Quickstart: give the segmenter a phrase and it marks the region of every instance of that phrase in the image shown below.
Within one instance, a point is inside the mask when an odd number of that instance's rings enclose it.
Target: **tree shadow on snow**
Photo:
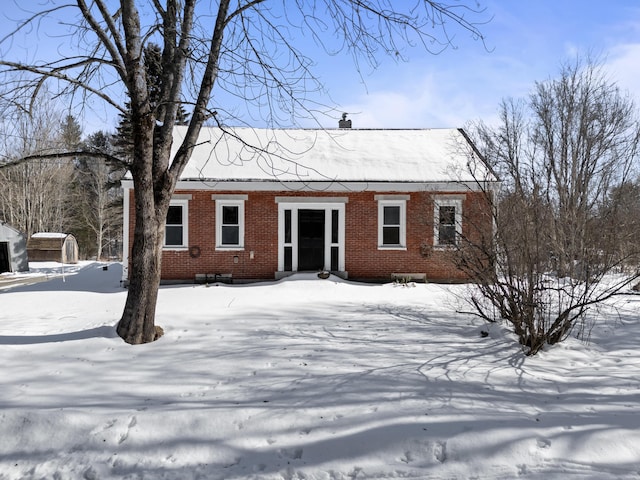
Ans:
[[[13,285],[0,289],[0,294],[15,292],[45,292],[60,291],[106,293],[115,293],[125,291],[121,285],[122,273],[122,265],[118,262],[109,263],[99,262],[87,262],[74,265],[61,265],[55,268],[38,270],[32,267],[31,274],[22,276],[16,275]]]
[[[90,339],[95,338],[116,338],[117,334],[114,326],[101,326],[85,330],[55,334],[45,335],[31,335],[17,336],[19,335],[6,336],[0,335],[0,345],[27,345],[51,343],[65,342]]]
[[[139,349],[122,357],[141,384],[134,390],[115,373],[120,383],[100,377],[100,388],[88,404],[86,389],[78,405],[113,409],[131,431],[113,448],[120,460],[110,473],[130,477],[143,471],[151,478],[272,478],[278,473],[284,478],[303,478],[321,470],[354,466],[325,478],[364,478],[367,472],[355,468],[362,459],[379,457],[392,463],[388,471],[410,478],[451,478],[451,472],[465,461],[484,463],[488,469],[511,451],[515,462],[497,478],[516,478],[519,462],[535,474],[558,478],[569,472],[596,478],[595,472],[621,476],[636,468],[622,460],[596,459],[582,466],[579,454],[546,459],[546,452],[598,452],[597,444],[614,429],[628,442],[640,424],[635,408],[638,402],[637,380],[621,362],[618,371],[633,378],[601,376],[595,371],[553,365],[524,356],[514,339],[497,330],[481,336],[487,325],[445,307],[370,303],[330,303],[319,301],[306,303],[305,307],[277,305],[272,311],[258,306],[247,309],[216,309],[214,304],[186,329],[177,320],[163,319],[166,335],[148,352]],[[32,344],[117,336],[113,327],[105,326],[82,331],[44,336],[0,336],[0,344]],[[160,413],[167,422],[182,420],[189,411],[189,425],[220,425],[244,431],[231,441],[206,428],[178,430],[173,438],[153,436],[153,428]],[[164,467],[161,460],[182,452],[208,450],[225,459],[173,467]],[[159,461],[144,470],[133,459],[154,456]],[[252,438],[256,448],[237,443],[241,437]],[[145,441],[128,445],[139,433]],[[84,445],[73,453],[82,456],[88,447]],[[536,465],[527,464],[534,458],[545,458]],[[129,419],[135,409],[136,424]],[[291,425],[277,420],[291,418]]]

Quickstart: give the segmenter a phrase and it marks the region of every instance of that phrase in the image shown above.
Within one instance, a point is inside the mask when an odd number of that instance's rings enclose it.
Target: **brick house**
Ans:
[[[461,238],[479,238],[493,229],[487,196],[497,180],[485,166],[467,136],[459,129],[376,130],[343,128],[331,130],[298,129],[284,130],[235,128],[226,133],[217,128],[203,128],[193,154],[178,183],[168,213],[162,264],[162,281],[209,281],[222,280],[245,281],[280,278],[300,271],[330,271],[345,278],[364,280],[387,281],[397,277],[410,277],[430,281],[461,281],[466,277],[454,264],[455,247]],[[124,180],[124,282],[128,274],[128,254],[133,236],[133,183]],[[174,149],[181,143],[186,127],[175,127]]]

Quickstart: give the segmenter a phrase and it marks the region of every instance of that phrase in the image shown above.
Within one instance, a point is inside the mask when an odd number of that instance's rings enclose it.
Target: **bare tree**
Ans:
[[[129,100],[133,157],[128,167],[134,183],[135,223],[128,296],[117,330],[124,341],[135,344],[153,341],[157,335],[154,320],[160,276],[163,235],[170,198],[178,178],[190,157],[200,130],[204,122],[214,122],[222,126],[235,108],[234,103],[252,103],[256,115],[261,115],[270,126],[293,121],[303,115],[312,116],[318,107],[309,94],[323,88],[311,71],[312,61],[297,47],[296,35],[310,35],[331,53],[345,50],[353,55],[358,67],[361,58],[375,66],[380,54],[402,57],[405,46],[418,44],[437,53],[451,43],[449,27],[457,27],[481,40],[482,36],[473,20],[478,12],[462,4],[450,4],[428,0],[409,2],[338,0],[283,2],[279,3],[260,0],[222,0],[216,3],[181,0],[143,2],[121,0],[117,6],[105,0],[76,0],[73,4],[53,0],[17,27],[18,31],[33,27],[44,29],[48,19],[62,18],[63,25],[73,25],[77,47],[72,53],[40,63],[0,60],[4,74],[23,73],[16,81],[6,80],[4,97],[7,102],[21,104],[37,95],[40,85],[49,78],[61,86],[60,94],[80,93],[103,101],[125,114],[125,97]],[[159,93],[153,102],[145,72],[144,49],[149,42],[160,45],[162,55]],[[170,158],[173,135],[172,131],[182,104],[190,112],[187,133],[175,156]]]
[[[477,278],[480,295],[471,297],[477,312],[489,321],[501,317],[508,321],[529,354],[535,354],[546,344],[553,344],[564,339],[576,328],[584,328],[586,315],[590,308],[614,295],[638,276],[637,266],[627,275],[605,283],[605,276],[620,271],[638,252],[637,244],[633,246],[622,237],[628,235],[616,225],[627,196],[616,194],[627,182],[637,157],[640,128],[634,103],[603,76],[596,63],[578,61],[564,65],[558,78],[537,84],[528,102],[508,100],[501,105],[501,123],[496,129],[481,124],[476,132],[477,141],[487,160],[497,171],[503,182],[494,210],[495,232],[491,240],[461,253],[461,264]]]
[[[109,256],[113,254],[113,249],[109,249],[116,235],[122,231],[122,190],[120,186],[120,180],[125,172],[119,165],[103,161],[96,161],[92,158],[79,155],[76,161],[74,181],[74,189],[76,228],[90,238],[83,242],[91,245],[84,245],[86,251],[91,253],[99,260],[103,258],[105,248]],[[109,155],[113,153],[115,147],[112,142],[112,136],[102,131],[98,131],[88,136],[84,142],[83,150],[87,152],[99,152]]]
[[[73,170],[71,162],[66,158],[56,158],[54,153],[64,149],[64,128],[63,115],[49,95],[44,95],[32,103],[30,115],[23,111],[16,112],[5,125],[3,130],[4,158],[9,161],[31,155],[35,152],[46,152],[52,154],[52,158],[13,165],[0,171],[0,215],[6,221],[21,229],[28,236],[39,231],[64,231],[69,224],[70,215],[68,197]]]
[[[638,255],[638,238],[640,238],[640,183],[637,178],[629,180],[614,187],[605,200],[596,218],[592,222],[592,227],[603,236],[603,244],[607,255],[617,255],[627,260],[620,270],[626,270],[633,266],[640,265],[640,259]]]

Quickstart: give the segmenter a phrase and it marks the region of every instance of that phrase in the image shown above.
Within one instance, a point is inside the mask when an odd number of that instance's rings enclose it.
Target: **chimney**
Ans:
[[[342,115],[342,119],[340,120],[339,121],[339,128],[351,128],[352,126],[352,122],[349,118],[349,120],[347,120],[347,113],[343,113]]]

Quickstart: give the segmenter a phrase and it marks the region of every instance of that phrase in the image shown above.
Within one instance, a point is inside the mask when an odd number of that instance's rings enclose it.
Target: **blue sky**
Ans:
[[[490,122],[495,118],[501,98],[527,96],[536,81],[545,80],[557,74],[561,62],[590,53],[597,55],[604,61],[607,74],[640,103],[640,2],[636,0],[614,0],[607,2],[592,0],[478,0],[486,10],[479,18],[490,20],[480,28],[486,38],[485,44],[471,39],[469,33],[452,26],[448,31],[454,35],[455,46],[436,56],[417,49],[405,51],[408,62],[398,63],[389,58],[375,71],[365,71],[364,79],[359,76],[347,55],[331,57],[319,52],[305,50],[316,62],[315,72],[325,84],[336,107],[335,118],[321,118],[321,124],[326,127],[335,127],[341,112],[348,112],[355,128],[417,128],[462,126],[469,121],[480,119]],[[117,122],[115,114],[96,109],[94,113],[85,110],[86,132],[97,128],[113,129]],[[34,32],[24,45],[13,44],[11,53],[31,56],[36,48],[43,50],[51,40]],[[0,37],[5,35],[11,27],[5,16],[22,17],[10,0],[0,15]],[[469,4],[476,0],[465,0]]]
[[[333,97],[351,116],[355,127],[377,128],[428,127],[462,127],[467,121],[481,119],[491,122],[495,118],[499,102],[506,97],[524,97],[531,91],[535,82],[546,80],[558,73],[561,62],[591,53],[600,57],[604,63],[607,76],[633,95],[636,103],[640,103],[640,3],[636,0],[615,0],[608,2],[589,0],[491,0],[482,2],[492,20],[480,28],[486,38],[486,50],[480,42],[473,42],[465,32],[456,31],[457,48],[447,50],[436,57],[413,50],[409,63],[395,64],[390,61],[366,79],[367,89],[358,84],[355,76],[350,78],[351,87],[346,87],[344,80],[331,87]]]

